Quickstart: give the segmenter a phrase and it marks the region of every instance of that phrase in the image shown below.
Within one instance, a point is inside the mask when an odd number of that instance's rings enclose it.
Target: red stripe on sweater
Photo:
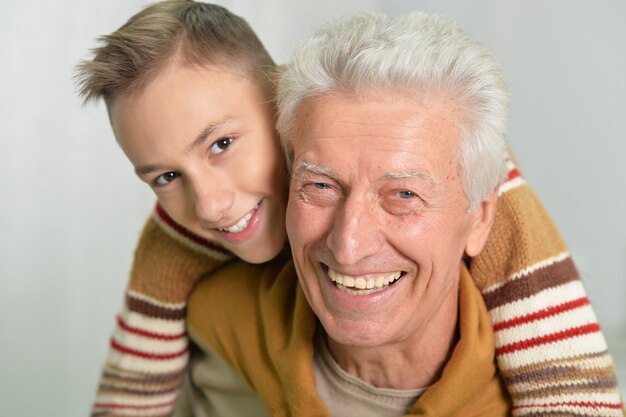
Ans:
[[[589,298],[585,297],[577,299],[534,313],[500,322],[493,325],[494,330],[495,332],[524,324],[560,314],[564,312],[573,310],[590,304]]]
[[[555,333],[540,337],[533,338],[505,345],[496,349],[496,355],[502,355],[520,350],[523,350],[542,345],[559,341],[600,331],[600,326],[596,323],[593,323],[581,326]]]
[[[97,402],[92,405],[92,409],[122,409],[143,410],[154,409],[166,407],[173,407],[177,401],[168,401],[170,402],[161,403],[150,405],[141,405],[125,404],[111,403]]]
[[[507,182],[510,181],[519,177],[521,177],[521,172],[518,170],[520,169],[513,167],[515,168],[510,169],[508,172],[506,180],[503,182]]]
[[[623,403],[591,402],[583,402],[570,401],[568,402],[559,402],[543,404],[539,404],[513,405],[512,408],[515,409],[525,408],[540,407],[570,406],[579,407],[584,407],[597,408],[599,407],[613,409],[623,409]]]
[[[164,354],[160,354],[145,352],[129,348],[119,343],[114,339],[111,339],[110,345],[114,349],[124,354],[139,357],[144,359],[157,360],[167,360],[176,358],[185,355],[190,348],[186,347],[182,350],[178,352]]]
[[[180,339],[186,336],[185,332],[177,334],[170,335],[153,332],[130,326],[118,315],[117,320],[118,326],[126,332],[152,339],[160,340],[164,340],[168,341]]]
[[[159,217],[167,224],[178,233],[182,236],[190,240],[195,243],[205,247],[212,250],[226,254],[230,254],[230,252],[214,242],[208,240],[200,236],[195,234],[181,225],[174,221],[160,205],[157,201],[155,209]]]

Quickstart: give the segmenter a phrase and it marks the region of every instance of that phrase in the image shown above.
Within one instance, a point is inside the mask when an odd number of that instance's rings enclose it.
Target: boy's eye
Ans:
[[[221,153],[230,147],[230,146],[234,140],[230,137],[225,137],[218,140],[211,145],[210,149],[211,153],[216,155]]]
[[[155,186],[162,186],[166,185],[178,177],[180,174],[176,172],[172,171],[173,172],[168,172],[161,175],[156,178],[153,182]]]

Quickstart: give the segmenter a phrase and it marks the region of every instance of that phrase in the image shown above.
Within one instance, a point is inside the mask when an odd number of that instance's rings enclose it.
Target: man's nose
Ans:
[[[201,221],[211,223],[219,222],[225,215],[232,206],[234,199],[234,191],[227,185],[215,179],[199,179],[193,183],[191,193],[196,215]]]
[[[335,211],[332,228],[327,237],[327,245],[334,255],[336,261],[342,265],[355,265],[362,260],[377,254],[382,249],[383,238],[379,229],[380,225],[377,219],[373,203],[366,200],[348,197]]]

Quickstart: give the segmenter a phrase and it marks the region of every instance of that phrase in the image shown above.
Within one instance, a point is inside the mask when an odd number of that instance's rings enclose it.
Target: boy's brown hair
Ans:
[[[221,6],[187,0],[168,0],[152,4],[133,16],[115,32],[97,38],[103,45],[92,50],[93,59],[83,61],[78,65],[75,77],[80,95],[86,102],[103,98],[108,104],[118,93],[137,93],[162,70],[174,61],[186,65],[215,65],[253,80],[266,90],[270,88],[275,64],[258,38],[246,21]]]

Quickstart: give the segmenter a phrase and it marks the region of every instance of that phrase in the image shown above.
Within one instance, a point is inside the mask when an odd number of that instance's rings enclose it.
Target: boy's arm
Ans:
[[[558,230],[533,192],[520,174],[513,161],[509,160],[509,176],[501,186],[495,221],[488,241],[482,253],[471,261],[470,271],[484,297],[492,319],[496,340],[496,358],[505,384],[513,399],[513,416],[538,415],[585,415],[622,416],[623,408],[611,359],[603,336],[577,271]]]
[[[147,222],[138,243],[123,308],[118,316],[98,388],[97,397],[92,407],[92,416],[162,416],[171,414],[182,382],[188,361],[188,339],[185,328],[187,298],[194,284],[200,276],[217,267],[230,258],[232,254],[219,246],[192,234],[175,223],[158,205]]]

